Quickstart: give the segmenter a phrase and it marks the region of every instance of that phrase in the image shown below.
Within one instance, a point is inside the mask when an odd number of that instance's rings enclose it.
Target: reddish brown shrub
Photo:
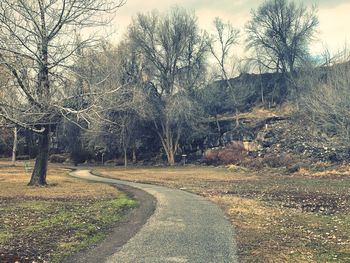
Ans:
[[[215,149],[211,149],[205,152],[203,159],[208,164],[235,164],[240,162],[246,158],[247,154],[247,152],[242,142],[238,142],[234,141],[236,142],[231,142],[231,143],[222,148]]]
[[[242,142],[233,142],[229,144],[218,153],[218,157],[221,162],[225,164],[229,164],[241,162],[247,155],[247,152]]]
[[[203,157],[203,161],[208,164],[218,164],[219,162],[218,155],[218,151],[220,150],[216,149],[210,149],[205,152]]]

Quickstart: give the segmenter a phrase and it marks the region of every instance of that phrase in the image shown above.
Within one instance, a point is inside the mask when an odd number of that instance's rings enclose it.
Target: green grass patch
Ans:
[[[26,255],[29,259],[38,262],[45,261],[52,262],[64,262],[64,258],[75,252],[86,248],[103,240],[108,232],[108,229],[123,218],[127,209],[137,206],[138,202],[130,199],[125,195],[120,192],[115,198],[103,200],[70,200],[60,201],[56,200],[44,201],[27,201],[21,200],[2,203],[0,211],[0,247],[4,249],[1,253],[9,252],[20,255],[20,250],[30,251],[31,255]]]

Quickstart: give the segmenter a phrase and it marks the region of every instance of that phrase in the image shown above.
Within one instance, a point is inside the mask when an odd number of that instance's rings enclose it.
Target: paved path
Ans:
[[[211,263],[232,263],[237,262],[235,251],[234,233],[231,225],[225,218],[223,213],[219,207],[203,198],[199,196],[179,190],[170,189],[165,187],[128,182],[91,175],[89,171],[85,170],[79,170],[70,174],[77,177],[95,181],[129,186],[141,189],[153,195],[157,200],[157,204],[155,212],[137,234],[130,239],[123,247],[116,248],[116,252],[105,260],[106,263],[118,262],[125,263],[154,263],[180,262],[198,263],[196,262]]]

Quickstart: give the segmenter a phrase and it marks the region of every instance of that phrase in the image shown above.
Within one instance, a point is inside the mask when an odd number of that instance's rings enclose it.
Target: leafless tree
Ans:
[[[214,20],[215,34],[213,34],[210,44],[210,49],[211,53],[215,59],[221,73],[220,75],[220,79],[223,80],[230,92],[229,94],[231,95],[233,99],[232,101],[236,109],[236,125],[239,126],[238,117],[238,100],[236,92],[229,79],[232,78],[232,74],[230,75],[227,68],[228,66],[228,59],[232,57],[232,53],[231,52],[234,45],[238,44],[239,30],[234,28],[229,22],[225,23],[219,18],[217,16]],[[216,121],[218,129],[219,135],[221,130],[218,120]],[[232,67],[232,60],[231,65]]]
[[[79,47],[93,43],[94,38],[89,36],[89,30],[85,30],[84,34],[88,36],[77,45],[76,33],[95,26],[101,26],[110,20],[109,15],[123,3],[109,0],[3,0],[0,3],[0,64],[5,66],[11,72],[12,82],[6,88],[5,94],[6,98],[0,103],[0,116],[17,125],[23,127],[39,134],[39,153],[36,159],[35,165],[29,185],[45,185],[48,159],[50,136],[50,131],[62,116],[71,113],[77,114],[78,112],[66,106],[67,102],[73,98],[67,98],[67,89],[71,88],[68,84],[67,78],[65,78],[68,66]]]
[[[145,115],[144,112],[144,99],[141,94],[142,90],[142,69],[143,71],[142,59],[131,46],[129,41],[124,40],[116,47],[108,43],[104,43],[98,50],[91,50],[88,52],[83,52],[82,57],[76,64],[75,70],[80,75],[80,85],[85,89],[89,89],[97,86],[105,90],[113,90],[119,87],[118,93],[110,94],[101,98],[100,104],[103,103],[103,110],[99,111],[99,117],[94,119],[90,124],[90,128],[84,135],[85,139],[92,148],[96,148],[96,146],[106,152],[116,152],[116,148],[121,149],[124,155],[125,167],[128,163],[127,155],[130,148],[134,148],[138,129],[137,125]],[[104,76],[109,76],[107,80],[103,80]],[[93,84],[104,82],[99,85]],[[87,104],[92,104],[88,100]]]
[[[153,122],[154,128],[161,142],[167,156],[168,161],[171,166],[175,163],[175,155],[179,147],[179,143],[185,129],[199,117],[196,114],[196,106],[192,98],[193,92],[200,84],[204,79],[203,75],[205,66],[205,60],[208,49],[208,44],[206,39],[202,33],[198,30],[196,17],[191,13],[179,8],[175,8],[165,15],[160,15],[155,11],[149,14],[140,14],[134,19],[129,32],[130,39],[134,46],[143,56],[146,60],[143,79],[145,84],[145,94],[147,94],[147,114],[149,119]]]
[[[335,136],[342,145],[350,146],[350,121],[349,117],[350,113],[350,53],[346,50],[332,57],[326,52],[327,56],[325,61],[328,63],[325,66],[316,68],[303,74],[300,81],[306,88],[301,97],[301,111],[311,126],[316,130],[320,131],[330,137]]]
[[[228,67],[229,67],[228,63],[233,64],[228,61],[231,57],[232,53],[232,49],[238,42],[239,34],[239,30],[234,28],[230,22],[224,23],[220,18],[216,17],[213,22],[215,29],[215,33],[211,37],[211,41],[209,46],[211,53],[219,67],[221,73],[220,78],[227,81],[233,76],[228,71]]]
[[[286,0],[269,0],[261,4],[259,8],[251,12],[252,17],[245,27],[248,34],[247,42],[248,48],[252,49],[259,54],[259,62],[267,69],[277,72],[293,72],[296,66],[303,62],[308,56],[308,46],[314,35],[319,22],[317,17],[315,8],[308,9],[302,4],[296,4],[295,2]]]

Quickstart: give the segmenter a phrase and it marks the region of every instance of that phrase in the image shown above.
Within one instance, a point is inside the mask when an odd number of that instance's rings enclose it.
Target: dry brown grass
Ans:
[[[296,108],[293,104],[287,103],[284,104],[275,108],[267,109],[269,108],[257,107],[253,108],[251,111],[247,112],[239,113],[238,116],[234,115],[230,114],[231,115],[222,115],[218,117],[221,120],[234,120],[238,117],[238,119],[250,119],[255,120],[257,121],[279,116],[289,116],[296,112]]]
[[[106,176],[132,181],[158,184],[182,189],[200,194],[221,206],[226,212],[236,230],[240,262],[345,262],[350,262],[350,191],[350,177],[322,177],[277,175],[275,170],[270,174],[267,169],[262,173],[254,173],[245,169],[233,169],[231,173],[225,168],[201,167],[143,168],[108,168],[96,168],[97,172]],[[339,168],[340,171],[347,171],[347,168]]]
[[[95,169],[96,172],[105,176],[112,177],[135,182],[158,184],[175,188],[181,188],[190,190],[199,193],[211,191],[213,183],[221,182],[221,191],[229,191],[229,184],[230,184],[244,180],[246,181],[257,180],[258,177],[253,173],[235,173],[235,176],[225,168],[219,167],[215,168],[201,167],[179,167],[175,168],[171,167],[165,168],[143,168],[139,167],[126,169],[120,168],[105,167]]]
[[[33,168],[33,162],[17,162],[15,167],[8,166],[8,162],[1,161],[0,166],[0,182],[1,188],[0,197],[10,197],[8,198],[24,197],[49,199],[80,198],[88,198],[99,199],[110,198],[117,195],[116,189],[106,184],[90,183],[85,181],[72,178],[67,174],[69,170],[67,170],[58,166],[50,166],[49,168],[47,177],[49,186],[45,187],[26,187],[31,175],[30,171],[26,172],[25,168],[25,164],[29,164]]]
[[[326,177],[333,176],[340,177],[345,176],[349,177],[350,175],[350,165],[346,164],[341,165],[336,167],[331,167],[322,171],[317,171],[310,169],[304,168],[306,167],[301,167],[297,173],[297,175],[303,176],[320,177]]]
[[[122,178],[127,180],[140,181],[150,181],[155,180],[158,182],[166,182],[170,181],[175,182],[189,182],[187,183],[202,181],[204,182],[221,181],[233,182],[243,180],[254,180],[258,178],[255,173],[239,173],[233,174],[224,167],[218,167],[196,166],[194,167],[164,167],[158,168],[136,167],[131,167],[126,169],[122,168],[114,167],[100,167],[96,169],[98,171],[106,175],[118,176],[118,178]]]
[[[12,262],[30,263],[35,262],[64,262],[64,258],[75,252],[93,245],[102,240],[116,222],[121,220],[127,208],[135,206],[136,202],[128,198],[114,187],[109,185],[79,180],[68,176],[68,171],[58,166],[50,166],[47,177],[49,185],[45,187],[27,187],[30,177],[30,171],[26,171],[24,167],[27,162],[17,162],[15,167],[10,166],[8,161],[0,161],[0,261],[5,263]]]
[[[264,202],[235,196],[214,196],[209,199],[227,209],[226,212],[232,220],[232,224],[235,225],[239,232],[238,239],[240,246],[241,262],[269,262],[273,263],[278,262],[282,263],[287,262],[318,262],[312,258],[312,250],[305,248],[304,243],[298,240],[302,235],[298,229],[294,229],[287,225],[285,223],[292,214],[286,214],[285,210],[280,208],[267,206]],[[294,215],[295,211],[288,211]],[[285,221],[281,221],[281,218],[285,218]],[[293,242],[293,246],[289,245]]]

